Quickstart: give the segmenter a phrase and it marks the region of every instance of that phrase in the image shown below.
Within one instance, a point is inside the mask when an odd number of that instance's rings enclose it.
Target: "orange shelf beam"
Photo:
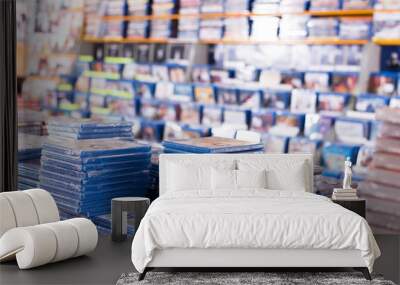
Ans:
[[[316,38],[298,39],[292,40],[288,39],[264,40],[240,39],[231,39],[209,40],[187,41],[179,39],[168,39],[146,38],[128,38],[120,39],[102,38],[84,37],[83,40],[87,42],[104,43],[177,43],[200,44],[214,44],[237,45],[259,44],[274,45],[294,45],[298,44],[313,45],[363,45],[368,43],[368,40],[346,40],[335,38]]]
[[[207,44],[223,44],[227,45],[234,44],[242,45],[253,44],[278,45],[302,45],[300,44],[309,45],[363,45],[368,43],[368,40],[346,40],[334,38],[309,38],[305,39],[293,39],[259,40],[246,39],[240,40],[231,39],[211,40],[200,40],[200,43]]]
[[[377,38],[373,38],[373,42],[378,45],[389,46],[400,46],[400,39],[387,39]]]
[[[96,43],[167,43],[170,41],[167,39],[147,38],[99,38],[87,36],[83,37],[83,41],[87,42]]]

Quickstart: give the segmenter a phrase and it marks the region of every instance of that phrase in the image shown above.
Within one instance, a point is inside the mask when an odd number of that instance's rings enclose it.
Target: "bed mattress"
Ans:
[[[366,266],[372,271],[374,260],[381,254],[367,222],[360,216],[332,202],[328,198],[311,193],[296,191],[285,191],[258,189],[249,189],[219,196],[201,196],[195,191],[173,192],[164,194],[153,202],[141,223],[134,238],[132,246],[132,261],[138,272],[143,272],[144,268],[152,261],[155,251],[174,248],[185,249],[218,249],[222,248],[231,249],[310,249],[359,250]]]

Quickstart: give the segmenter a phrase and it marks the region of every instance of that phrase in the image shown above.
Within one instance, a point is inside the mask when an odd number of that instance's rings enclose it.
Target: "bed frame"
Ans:
[[[273,268],[342,268],[352,268],[363,273],[364,277],[368,280],[372,279],[359,250],[340,250],[318,249],[259,249],[221,248],[217,249],[213,248],[206,249],[184,248],[171,248],[169,249],[156,250],[152,260],[145,269],[139,276],[139,280],[143,280],[148,271],[158,268],[183,268],[187,269],[198,268],[208,269],[227,268],[234,271],[244,271],[256,268],[258,269]],[[290,157],[293,161],[305,161],[308,167],[309,186],[307,191],[312,193],[313,177],[313,165],[312,156],[307,154],[273,154],[269,155],[263,154],[226,154],[210,155],[204,154],[200,155],[184,154],[162,154],[160,157],[160,196],[166,192],[165,185],[168,178],[166,174],[167,163],[170,161],[194,160],[198,163],[211,163],[215,160],[222,159],[227,160],[259,158],[266,159],[277,160]]]
[[[170,248],[172,249],[156,250],[154,253],[153,259],[139,276],[139,280],[143,280],[147,272],[157,268],[200,268],[207,269],[228,268],[237,271],[245,271],[251,269],[257,268],[261,269],[266,268],[328,268],[341,268],[346,267],[361,271],[367,280],[372,279],[359,250],[338,250],[316,249],[238,249],[234,248],[220,249],[216,249]]]

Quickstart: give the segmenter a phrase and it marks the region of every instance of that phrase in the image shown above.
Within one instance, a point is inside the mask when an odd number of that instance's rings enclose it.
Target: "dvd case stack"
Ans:
[[[261,17],[255,16],[251,16],[252,22],[251,39],[256,40],[273,40],[277,39],[279,27],[280,19],[279,17],[269,16]],[[266,30],[265,27],[269,27]]]
[[[107,1],[97,0],[86,0],[85,3],[84,9],[85,13],[85,36],[94,37],[100,37],[102,28],[103,27],[102,16],[104,16],[106,7],[105,2]]]
[[[339,35],[340,39],[359,39],[361,40],[370,38],[371,26],[371,20],[369,19],[362,19],[342,18],[340,22]]]
[[[248,39],[250,30],[249,22],[247,17],[228,17],[224,19],[224,28],[225,26],[224,34],[224,38],[228,39],[232,39],[239,40]],[[248,1],[240,0],[225,0],[225,13],[229,14],[230,13],[247,14],[249,11],[249,5]]]
[[[102,24],[101,36],[107,39],[122,39],[124,36],[124,21],[109,21]]]
[[[367,219],[375,233],[400,233],[400,198],[399,194],[400,182],[399,178],[400,168],[400,110],[388,107],[377,110],[376,116],[382,123],[379,136],[376,140],[375,148],[376,150],[372,157],[372,162],[369,167],[367,173],[367,179],[359,185],[359,195],[367,200]]]
[[[260,143],[253,143],[229,138],[215,137],[203,137],[201,138],[188,139],[178,140],[167,140],[163,141],[162,145],[164,146],[164,153],[246,153],[263,152],[264,146]]]
[[[261,14],[268,13],[278,13],[279,11],[280,4],[280,0],[255,0],[252,5],[252,13],[257,14],[257,13]]]
[[[108,0],[107,2],[106,0],[105,16],[121,16],[125,14],[126,6],[125,0]]]
[[[332,199],[335,200],[357,200],[358,198],[357,193],[357,189],[346,189],[336,188],[333,190]]]
[[[149,174],[149,187],[147,195],[148,198],[152,201],[158,197],[159,195],[159,156],[163,151],[163,147],[158,143],[157,143],[152,144],[151,164]]]
[[[160,38],[165,39],[170,37],[172,32],[172,23],[171,19],[153,19],[151,22],[150,38]],[[172,15],[175,10],[175,4],[174,0],[153,0],[152,5],[152,16],[165,16]]]
[[[151,151],[150,145],[131,141],[103,139],[83,140],[73,140],[54,138],[50,137],[49,141],[44,144],[41,161],[40,182],[41,187],[51,193],[55,200],[60,211],[75,215],[82,215],[90,217],[102,215],[110,213],[111,199],[115,197],[132,196],[145,196],[148,188]]]
[[[284,15],[286,16],[282,16],[280,23],[280,30],[279,35],[281,39],[302,39],[306,37],[307,35],[307,24],[309,20],[309,16],[292,16]]]
[[[374,1],[368,0],[343,0],[342,5],[342,9],[345,10],[357,10],[370,9],[371,7],[371,3]]]
[[[284,13],[300,13],[305,11],[308,0],[281,0],[280,5],[279,12]]]
[[[95,120],[93,119],[81,119],[79,120],[71,118],[65,118],[61,119],[53,119],[48,122],[48,131],[50,136],[60,138],[79,140],[94,139],[109,138],[132,139],[132,122],[116,121],[117,122],[109,121],[104,121],[100,119]]]
[[[24,190],[34,188],[38,188],[39,184],[40,161],[43,142],[45,141],[47,137],[28,134],[21,134],[21,132],[18,136],[18,190]]]
[[[278,13],[280,8],[280,0],[255,0],[252,5],[252,10],[253,16],[251,16],[251,39],[256,40],[273,40],[277,38],[278,34],[280,18],[272,16],[257,16],[254,14]],[[268,26],[268,29],[264,28]]]
[[[31,110],[23,109],[18,111],[18,133],[21,133],[41,136],[47,135],[46,119],[47,120],[46,116],[44,116],[42,112],[35,111]]]
[[[18,161],[27,161],[29,160],[40,159],[42,146],[44,141],[45,141],[46,137],[42,136],[33,135],[29,134],[25,134],[19,133],[18,136]]]
[[[223,18],[212,17],[206,18],[201,19],[200,24],[199,38],[203,40],[218,40],[222,38],[223,34],[223,30],[224,22]],[[200,9],[201,14],[213,14],[224,13],[224,0],[203,0]]]
[[[91,218],[92,221],[96,226],[98,230],[101,234],[107,235],[111,235],[111,225],[112,221],[110,213],[105,215],[102,215],[94,217]],[[133,236],[135,232],[135,216],[129,213],[127,215],[127,236]],[[69,217],[72,218],[74,217]]]
[[[400,13],[396,12],[393,13],[375,12],[373,17],[374,35],[376,38],[389,39],[399,39],[400,37]]]
[[[133,21],[128,21],[127,23],[126,38],[146,38],[149,25],[147,20],[137,20]],[[127,14],[133,16],[143,16],[148,15],[150,4],[150,0],[127,0]]]
[[[374,6],[375,9],[380,10],[389,10],[394,9],[392,10],[399,9],[400,9],[400,2],[397,0],[376,0]]]
[[[40,168],[40,157],[39,159],[35,159],[24,161],[20,161],[18,164],[18,189],[21,190],[25,190],[34,188],[38,188],[40,184],[39,180]]]
[[[225,18],[224,21],[224,27],[225,25],[224,34],[224,38],[230,40],[228,39],[239,40],[244,40],[248,39],[250,30],[249,23],[247,17],[236,17],[234,18]]]
[[[311,18],[307,23],[308,32],[308,36],[313,38],[320,37],[325,38],[332,37],[336,37],[338,32],[339,24],[339,20],[335,18]]]
[[[104,38],[117,39],[122,39],[125,35],[125,25],[124,21],[103,21],[102,28],[102,35]],[[125,0],[109,0],[104,2],[105,8],[104,16],[121,16],[125,15],[126,9],[126,5]]]
[[[200,6],[201,0],[180,0],[180,4],[179,13],[182,16],[179,21],[178,28],[178,38],[182,39],[191,40],[198,40],[199,20],[197,17],[192,17],[187,15],[195,15],[199,14],[200,10]]]
[[[150,0],[127,0],[127,13],[128,15],[137,16],[143,16],[148,15],[149,9]]]
[[[148,21],[144,21],[146,20],[142,21],[129,21],[127,24],[127,29],[126,34],[127,38],[145,38],[147,37],[147,33],[148,27],[149,26]]]
[[[339,0],[311,0],[310,3],[310,10],[320,11],[335,10],[339,9],[341,1]]]

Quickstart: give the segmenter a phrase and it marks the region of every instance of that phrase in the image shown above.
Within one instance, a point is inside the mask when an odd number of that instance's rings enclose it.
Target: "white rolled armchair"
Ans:
[[[40,189],[32,189],[23,191],[7,192],[0,193],[0,262],[16,259],[20,269],[27,269],[62,260],[86,254],[94,250],[97,244],[98,239],[98,235],[96,227],[90,220],[83,218],[76,218],[64,221],[60,221],[58,209],[52,197],[47,191]]]

